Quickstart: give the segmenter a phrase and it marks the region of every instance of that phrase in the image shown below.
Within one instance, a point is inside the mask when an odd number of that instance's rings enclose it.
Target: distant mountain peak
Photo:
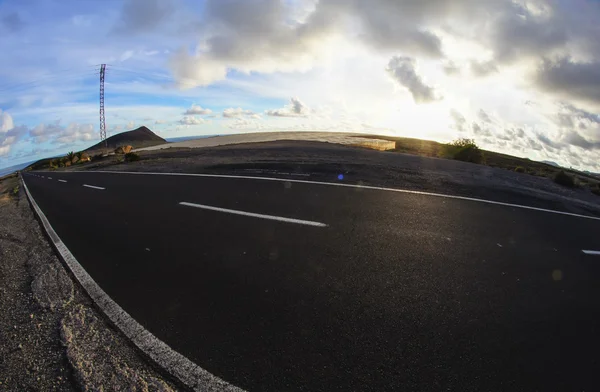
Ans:
[[[107,138],[108,149],[113,150],[120,146],[129,145],[133,146],[133,148],[139,148],[148,147],[156,145],[169,143],[165,139],[161,138],[145,126],[142,126],[137,129],[117,134]],[[104,142],[100,142],[86,149],[85,151],[104,150],[105,146]]]
[[[539,162],[543,163],[553,166],[557,167],[561,167],[560,165],[555,162],[551,161],[541,161]]]

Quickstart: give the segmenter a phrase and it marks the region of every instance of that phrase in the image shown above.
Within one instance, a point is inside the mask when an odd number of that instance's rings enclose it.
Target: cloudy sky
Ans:
[[[582,169],[600,172],[600,0],[78,0],[0,0],[0,167],[83,148],[98,141],[98,64],[107,63],[106,120],[110,135],[144,125],[165,137],[264,131],[313,130],[370,132],[445,141],[460,137],[474,138],[484,148],[539,160],[547,160]]]

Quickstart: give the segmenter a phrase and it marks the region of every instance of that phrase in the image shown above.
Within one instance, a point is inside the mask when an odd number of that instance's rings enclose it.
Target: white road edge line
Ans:
[[[83,187],[92,188],[92,189],[105,190],[105,188],[103,187],[94,186],[86,184],[83,184]]]
[[[226,382],[203,369],[171,348],[152,334],[137,322],[104,292],[85,270],[58,236],[30,193],[24,180],[22,178],[23,185],[28,198],[32,206],[48,236],[65,263],[91,298],[106,316],[111,320],[113,324],[127,336],[132,342],[158,365],[185,385],[196,391],[212,391],[243,392],[245,391]]]
[[[65,180],[59,179],[58,181],[60,182],[67,183],[67,181]]]
[[[395,192],[401,193],[430,196],[461,200],[471,201],[490,204],[537,211],[600,221],[600,217],[590,216],[553,210],[522,205],[461,196],[449,195],[427,192],[381,187],[361,185],[325,182],[302,180],[252,176],[226,175],[203,174],[187,173],[167,173],[145,172],[130,172],[108,171],[88,171],[85,173],[103,173],[118,174],[141,175],[178,176],[241,179],[253,180],[272,181],[298,183],[354,188]],[[63,172],[66,173],[74,173],[72,172]]]
[[[582,250],[583,253],[589,255],[600,256],[600,251],[586,250]]]
[[[311,221],[283,217],[271,215],[261,214],[237,210],[228,209],[217,207],[193,203],[187,202],[181,202],[178,204],[185,206],[192,207],[214,211],[257,218],[278,221],[282,222],[299,224],[304,225],[318,227],[327,227],[328,225],[323,223]]]

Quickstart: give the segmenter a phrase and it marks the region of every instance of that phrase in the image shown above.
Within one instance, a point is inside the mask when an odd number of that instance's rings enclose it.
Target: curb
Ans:
[[[105,293],[84,269],[55,232],[45,215],[41,210],[30,193],[21,175],[21,180],[29,201],[58,254],[93,301],[118,330],[122,332],[132,343],[161,368],[184,385],[196,391],[206,391],[215,392],[219,391],[236,392],[243,392],[244,390],[232,385],[208,372],[174,350],[165,343],[152,334],[136,321]]]

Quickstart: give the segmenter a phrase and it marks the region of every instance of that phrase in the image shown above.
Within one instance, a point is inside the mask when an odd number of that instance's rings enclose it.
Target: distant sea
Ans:
[[[221,136],[219,135],[199,135],[195,136],[180,137],[174,138],[166,138],[165,140],[170,143],[181,142],[192,140],[208,138],[212,137]]]
[[[35,161],[32,161],[4,168],[0,168],[0,177],[7,175],[22,169],[37,161],[38,160],[33,160]]]

